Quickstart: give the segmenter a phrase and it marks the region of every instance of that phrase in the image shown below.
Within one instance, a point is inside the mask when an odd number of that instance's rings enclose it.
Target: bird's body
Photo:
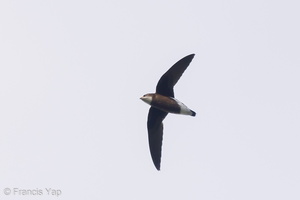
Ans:
[[[173,88],[194,57],[194,53],[183,58],[173,65],[160,79],[156,87],[156,93],[151,93],[147,94],[140,98],[142,100],[151,106],[148,115],[148,119],[147,124],[149,144],[151,156],[154,164],[158,171],[160,170],[161,156],[162,143],[163,137],[163,126],[162,122],[168,113],[180,114],[194,116],[197,114],[190,109],[180,101],[174,98],[174,93]]]
[[[143,101],[156,108],[165,112],[169,113],[178,114],[195,116],[197,114],[196,113],[188,108],[188,107],[178,100],[172,97],[170,97],[154,93],[149,93],[151,94],[147,94],[140,98],[143,100]]]

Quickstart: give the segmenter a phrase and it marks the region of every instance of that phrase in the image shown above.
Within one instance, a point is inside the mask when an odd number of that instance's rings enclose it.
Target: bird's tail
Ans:
[[[191,113],[191,116],[196,116],[196,112],[195,112],[191,110],[190,109]]]

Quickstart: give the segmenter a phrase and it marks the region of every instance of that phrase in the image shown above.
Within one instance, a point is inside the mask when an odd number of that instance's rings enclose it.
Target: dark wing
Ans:
[[[157,170],[160,170],[161,157],[161,153],[163,136],[163,126],[162,122],[167,115],[168,113],[165,112],[157,109],[153,107],[152,106],[149,110],[148,117],[147,125],[148,131],[148,136],[150,151],[153,162]]]
[[[189,65],[192,60],[193,59],[195,54],[191,54],[183,58],[174,64],[160,79],[156,87],[156,93],[166,96],[174,97],[174,93],[173,88],[174,86],[182,75],[183,73]]]

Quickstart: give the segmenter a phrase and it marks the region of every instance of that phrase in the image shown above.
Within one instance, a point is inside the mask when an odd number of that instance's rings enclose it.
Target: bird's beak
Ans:
[[[141,100],[145,102],[146,102],[146,98],[143,96],[139,98],[141,99]]]

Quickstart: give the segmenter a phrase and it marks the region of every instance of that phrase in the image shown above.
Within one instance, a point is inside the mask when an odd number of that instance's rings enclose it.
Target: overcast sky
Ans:
[[[0,153],[0,199],[34,199],[32,194],[19,195],[18,190],[43,190],[37,199],[58,199],[47,193],[46,188],[61,190],[60,199],[102,199],[157,200],[161,199],[222,200],[265,200],[300,199],[300,122],[300,50],[299,1],[294,0],[210,1],[147,1],[129,0],[125,1],[29,0],[2,0],[0,4]],[[146,93],[154,92],[156,84],[162,74],[178,60],[191,53],[197,54],[194,59],[175,87],[175,97],[197,112],[197,117],[168,115],[165,122],[161,171],[156,170],[151,159],[148,144],[146,123],[149,106],[138,98]],[[9,189],[11,194],[4,195]]]

